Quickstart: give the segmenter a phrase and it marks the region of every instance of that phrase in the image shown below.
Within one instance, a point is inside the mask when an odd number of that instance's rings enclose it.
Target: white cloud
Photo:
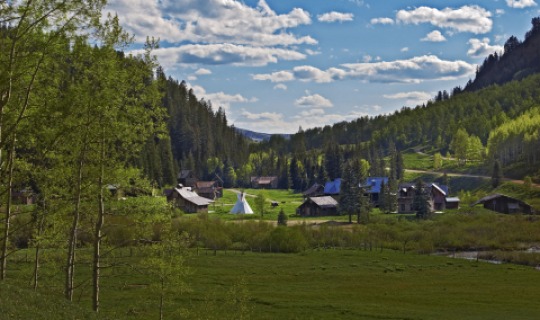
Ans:
[[[362,59],[363,62],[367,63],[372,61],[373,59],[373,57],[369,55],[364,55]]]
[[[336,22],[353,21],[354,17],[355,16],[351,13],[342,13],[333,11],[333,12],[326,13],[322,15],[318,15],[318,21],[323,22]]]
[[[382,96],[387,99],[400,100],[405,100],[407,104],[418,104],[426,101],[432,98],[432,94],[431,94],[427,92],[417,91],[414,91],[410,92],[404,92],[392,94],[387,94]]]
[[[506,0],[506,2],[509,7],[516,8],[523,8],[535,6],[538,4],[533,0]]]
[[[292,72],[288,71],[278,71],[280,72],[275,72],[271,74],[260,74],[254,75],[251,77],[255,80],[265,81],[266,80],[273,82],[283,82],[290,81],[294,80],[294,75]]]
[[[279,121],[283,119],[283,115],[278,113],[265,112],[261,113],[252,113],[245,110],[243,110],[241,114],[241,115],[247,119],[252,120],[262,120]]]
[[[324,97],[318,94],[314,94],[314,95],[305,96],[300,98],[295,101],[295,105],[299,106],[300,107],[306,107],[325,108],[329,108],[333,107],[333,105],[331,101]]]
[[[339,73],[338,69],[331,69],[327,71],[324,71],[312,66],[298,66],[293,69],[293,74],[295,79],[302,81],[314,81],[318,83],[325,83],[332,82],[337,78],[335,78]],[[338,71],[335,74],[334,71]]]
[[[293,118],[300,119],[308,117],[319,116],[325,115],[325,113],[324,109],[321,109],[314,108],[302,111],[297,115]]]
[[[464,61],[450,61],[442,60],[436,56],[432,55],[426,55],[404,60],[399,60],[387,62],[364,63],[348,64],[344,64],[343,67],[348,68],[347,73],[347,78],[359,79],[374,82],[409,82],[417,83],[426,80],[445,80],[454,79],[470,75],[475,71],[474,66]]]
[[[279,83],[281,84],[278,84],[274,86],[274,90],[282,90],[286,91],[288,88],[285,84]]]
[[[499,16],[501,16],[505,14],[505,10],[503,9],[496,9],[496,14]]]
[[[491,13],[485,9],[478,6],[464,6],[458,9],[446,8],[442,10],[423,6],[412,10],[400,10],[396,15],[396,21],[406,24],[413,24],[417,25],[423,23],[429,23],[440,28],[448,28],[460,32],[469,32],[477,34],[487,33],[491,31],[493,24],[491,18]]]
[[[264,112],[259,114],[250,112],[243,110],[242,114],[234,122],[235,127],[250,129],[258,132],[273,133],[296,133],[299,127],[306,129],[318,127],[322,127],[330,123],[335,123],[345,121],[351,121],[357,118],[380,113],[381,106],[364,107],[365,111],[352,110],[345,114],[327,114],[325,109],[315,107],[307,109],[301,109],[297,114],[287,118],[282,114],[278,113],[272,113]]]
[[[490,40],[489,38],[477,39],[473,38],[468,41],[470,48],[467,52],[468,55],[476,58],[485,57],[496,52],[499,53],[504,52],[504,47],[499,45],[495,45],[493,46],[489,44]]]
[[[239,94],[235,94],[233,95],[222,92],[212,93],[207,93],[203,87],[195,85],[196,86],[187,86],[192,88],[194,93],[198,99],[203,99],[211,103],[213,108],[216,109],[222,107],[229,116],[231,109],[231,103],[251,103],[259,101],[257,98],[247,98]]]
[[[178,47],[160,48],[152,51],[158,58],[161,64],[166,68],[170,68],[178,64],[228,65],[243,66],[264,66],[270,63],[276,63],[280,60],[302,60],[306,58],[305,54],[296,51],[278,48],[256,47],[228,44],[215,44],[207,45],[193,44]],[[140,49],[132,52],[133,54],[141,53]]]
[[[409,50],[409,48],[408,47],[404,47],[399,51],[402,52],[408,52]]]
[[[308,49],[307,48],[305,52],[309,55],[312,56],[316,55],[320,55],[322,53],[319,51]]]
[[[447,40],[441,33],[440,31],[436,30],[433,31],[426,35],[426,37],[421,39],[421,41],[434,42],[443,42]]]
[[[317,44],[316,40],[308,36],[299,36],[289,33],[288,30],[311,23],[310,13],[298,7],[285,14],[276,14],[264,0],[260,0],[256,7],[251,7],[238,0],[170,0],[154,1],[132,0],[110,0],[107,8],[107,12],[118,13],[121,22],[128,32],[135,34],[137,42],[144,42],[146,36],[151,35],[170,43],[179,43],[187,41],[198,43],[231,43],[258,46],[286,46],[302,44]]]
[[[195,75],[208,75],[212,74],[212,71],[208,69],[202,68],[198,69],[195,73]]]
[[[386,17],[382,17],[384,18],[375,18],[371,19],[370,23],[373,25],[377,24],[390,25],[391,25],[395,23],[393,19]]]
[[[473,74],[475,70],[475,66],[464,61],[459,60],[455,61],[442,60],[438,57],[434,55],[425,55],[404,60],[368,62],[343,64],[338,68],[330,68],[326,70],[322,70],[312,66],[302,66],[294,68],[293,71],[279,71],[288,77],[281,77],[281,81],[291,81],[295,80],[310,81],[321,83],[330,82],[341,80],[357,80],[369,82],[398,83],[417,83],[428,80],[447,80],[456,79],[469,76]],[[271,80],[275,81],[277,72],[272,74],[262,74],[254,76],[254,80]]]

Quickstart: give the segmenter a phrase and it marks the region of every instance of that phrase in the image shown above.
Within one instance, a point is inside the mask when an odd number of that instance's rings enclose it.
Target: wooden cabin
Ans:
[[[338,215],[338,203],[333,197],[329,196],[322,196],[320,197],[308,197],[304,202],[304,203],[297,208],[297,213],[302,216],[307,217],[325,216]]]
[[[278,177],[276,176],[269,176],[267,177],[251,177],[251,184],[252,188],[259,189],[277,189],[278,187]]]
[[[208,207],[213,201],[209,199],[199,196],[196,192],[192,191],[190,187],[185,187],[180,184],[179,186],[171,191],[167,197],[168,200],[172,202],[174,206],[182,210],[187,213],[191,213],[208,212]]]
[[[470,205],[473,206],[482,204],[484,208],[493,211],[506,214],[516,214],[520,213],[527,214],[534,214],[534,209],[528,204],[518,199],[508,196],[501,194],[492,194],[481,199]]]

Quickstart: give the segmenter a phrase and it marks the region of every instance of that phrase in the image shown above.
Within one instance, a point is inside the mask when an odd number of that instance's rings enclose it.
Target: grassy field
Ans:
[[[215,217],[219,217],[225,220],[259,220],[261,216],[255,204],[255,197],[261,193],[263,193],[266,199],[265,212],[263,216],[263,220],[272,221],[277,221],[277,217],[281,209],[292,220],[304,220],[308,221],[318,218],[304,218],[296,216],[296,209],[302,204],[304,200],[301,193],[296,193],[291,190],[280,190],[274,189],[270,190],[252,189],[241,189],[247,194],[246,199],[254,211],[254,215],[234,215],[229,213],[237,199],[236,193],[232,190],[240,191],[240,189],[225,189],[224,191],[223,198],[218,199],[215,204],[210,206],[210,216]],[[345,221],[349,217],[341,216],[336,216],[332,217],[325,217],[325,219],[330,219],[338,221]],[[273,207],[271,204],[272,201],[278,202],[278,206]]]
[[[193,273],[186,281],[192,290],[181,292],[179,288],[169,288],[164,319],[409,319],[536,319],[540,313],[537,298],[540,294],[540,272],[532,268],[509,265],[494,265],[489,263],[413,254],[403,254],[393,251],[321,250],[296,254],[220,253],[215,256],[208,252],[190,256],[188,264]],[[58,275],[44,280],[38,296],[14,288],[15,282],[11,281],[11,286],[0,286],[0,313],[10,319],[91,319],[94,315],[79,310],[89,309],[90,288],[83,283],[77,290],[75,307],[65,303],[61,299],[61,287],[53,285],[62,272],[58,269]],[[119,265],[103,279],[101,319],[143,319],[158,318],[158,297],[152,288],[150,278],[136,272],[129,265],[136,265],[138,258],[133,257],[130,262]],[[30,265],[21,259],[15,264],[18,268],[9,275],[23,280]],[[78,279],[87,278],[89,270],[82,265],[78,270]],[[28,282],[22,280],[17,284],[27,286]]]
[[[459,173],[489,174],[489,168],[486,168],[482,162],[469,161],[464,164],[460,164],[455,158],[443,158],[442,163],[442,167],[438,170],[442,173],[444,171]],[[418,153],[411,149],[403,153],[404,164],[407,169],[420,170],[428,170],[426,171],[434,170],[433,154],[438,151],[428,151],[425,153]]]

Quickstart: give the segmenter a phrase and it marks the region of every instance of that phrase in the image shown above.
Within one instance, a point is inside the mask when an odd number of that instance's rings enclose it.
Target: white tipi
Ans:
[[[241,193],[237,194],[237,201],[236,203],[230,212],[230,213],[235,214],[253,214],[253,212],[249,204],[245,199],[245,195],[242,191]]]

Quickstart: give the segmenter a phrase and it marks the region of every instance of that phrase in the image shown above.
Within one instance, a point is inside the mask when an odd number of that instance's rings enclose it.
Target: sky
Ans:
[[[477,66],[492,52],[502,53],[505,41],[513,35],[522,40],[531,26],[531,19],[540,15],[539,0],[441,0],[410,1],[388,0],[114,0],[109,0],[105,13],[117,14],[124,29],[134,36],[134,43],[126,50],[137,54],[149,36],[159,39],[160,47],[153,52],[167,75],[179,81],[184,80],[199,98],[210,102],[216,111],[219,106],[225,110],[229,123],[241,128],[266,133],[294,133],[299,130],[328,125],[361,117],[392,113],[405,106],[413,108],[431,99],[441,90],[451,91],[456,86],[464,86],[469,79],[473,79]]]

